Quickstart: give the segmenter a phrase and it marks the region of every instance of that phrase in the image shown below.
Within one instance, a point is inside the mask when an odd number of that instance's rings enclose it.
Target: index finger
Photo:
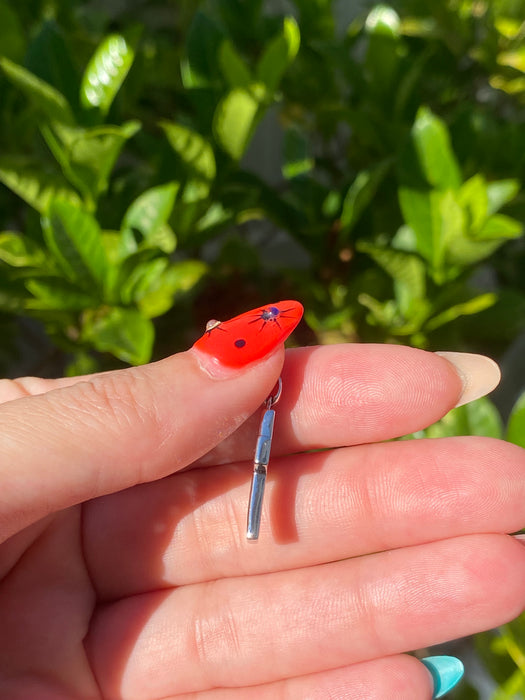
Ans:
[[[433,353],[405,346],[370,344],[343,344],[329,346],[307,347],[288,350],[282,374],[283,392],[278,405],[272,453],[278,455],[313,449],[347,446],[391,439],[425,428],[441,418],[460,402],[466,402],[491,391],[498,383],[500,375],[497,364],[485,356],[462,353]],[[251,457],[260,414],[256,413],[232,435],[199,460],[198,465],[222,464]]]

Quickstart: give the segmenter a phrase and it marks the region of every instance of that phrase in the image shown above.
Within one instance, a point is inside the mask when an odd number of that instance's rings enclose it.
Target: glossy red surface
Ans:
[[[195,342],[193,347],[215,358],[224,365],[230,367],[240,367],[261,359],[272,351],[278,345],[286,340],[302,318],[303,312],[303,306],[297,301],[289,300],[271,304],[251,310],[224,322],[214,321],[207,323],[207,329],[203,336]]]

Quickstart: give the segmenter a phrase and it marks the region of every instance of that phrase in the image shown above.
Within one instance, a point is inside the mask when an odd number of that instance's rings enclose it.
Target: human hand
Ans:
[[[282,346],[245,368],[223,370],[194,349],[148,366],[90,377],[48,381],[29,378],[1,386],[2,497],[0,503],[0,696],[9,700],[168,699],[216,700],[332,697],[419,700],[433,696],[431,676],[419,660],[401,653],[496,626],[518,615],[524,606],[525,547],[506,533],[518,530],[525,520],[524,452],[511,444],[480,438],[380,442],[422,428],[438,419],[460,400],[463,383],[448,360],[437,355],[399,346],[349,345],[294,349],[283,355]],[[260,406],[282,372],[284,390],[278,412],[260,539],[256,544],[245,540],[246,509]],[[458,360],[465,370],[476,358]],[[474,380],[463,399],[477,391]]]

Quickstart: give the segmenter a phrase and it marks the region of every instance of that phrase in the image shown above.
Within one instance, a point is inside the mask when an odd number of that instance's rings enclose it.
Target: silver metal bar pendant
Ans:
[[[261,422],[255,450],[254,464],[248,511],[246,536],[248,540],[254,541],[258,539],[259,534],[263,500],[268,466],[269,462],[275,417],[275,412],[272,407],[276,404],[280,397],[282,389],[282,381],[279,377],[277,392],[266,399],[264,412]]]

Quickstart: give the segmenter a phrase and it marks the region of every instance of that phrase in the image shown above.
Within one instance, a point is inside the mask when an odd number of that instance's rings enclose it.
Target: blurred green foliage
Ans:
[[[524,181],[525,177],[525,0],[400,0],[387,5],[340,3],[330,0],[291,0],[281,6],[260,0],[137,0],[133,3],[69,0],[0,1],[0,211],[0,324],[3,340],[0,362],[7,368],[20,326],[13,319],[34,318],[66,359],[70,374],[126,363],[139,363],[189,345],[209,317],[223,318],[274,299],[294,297],[304,302],[306,323],[296,336],[298,342],[376,341],[406,343],[425,348],[483,349],[497,356],[525,329]],[[523,621],[517,621],[479,645],[500,688],[498,698],[525,697]],[[503,435],[502,425],[488,401],[455,411],[427,432],[433,436],[463,433]],[[525,422],[523,400],[510,418],[508,438],[523,445]]]
[[[525,133],[521,126],[525,87],[522,2],[455,1],[371,6],[345,20],[345,6],[325,0],[291,2],[289,15],[272,14],[264,2],[137,2],[132,11],[116,3],[35,0],[0,5],[1,182],[6,186],[0,193],[5,230],[0,236],[0,311],[39,319],[54,342],[72,358],[71,372],[94,361],[108,365],[108,352],[123,362],[147,362],[156,347],[183,348],[210,314],[220,318],[270,298],[296,296],[305,303],[308,328],[301,340],[324,342],[355,340],[400,341],[423,347],[488,347],[497,355],[525,325],[524,250],[522,233]]]

